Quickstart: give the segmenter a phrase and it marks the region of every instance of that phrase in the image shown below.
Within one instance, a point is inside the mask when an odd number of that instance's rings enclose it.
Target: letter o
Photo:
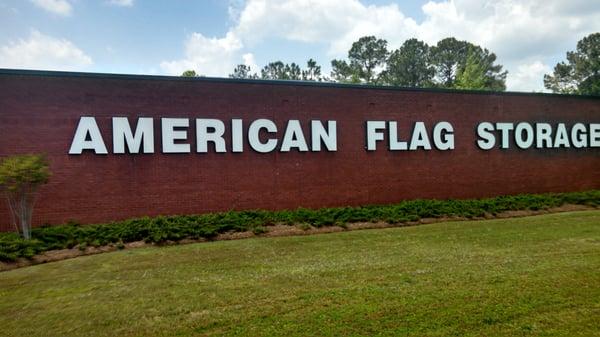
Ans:
[[[533,128],[530,124],[525,122],[521,122],[516,126],[514,134],[515,142],[518,147],[522,149],[526,149],[532,146],[534,141],[534,132]],[[526,138],[524,140],[523,136],[524,132],[526,134]]]

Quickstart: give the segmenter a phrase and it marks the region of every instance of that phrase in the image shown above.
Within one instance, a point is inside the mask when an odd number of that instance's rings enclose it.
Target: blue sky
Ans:
[[[600,2],[585,0],[499,0],[493,1],[471,0],[404,1],[382,0],[196,0],[165,1],[141,0],[0,0],[0,67],[122,73],[141,73],[175,75],[188,68],[209,76],[226,76],[236,64],[245,63],[257,70],[267,62],[280,59],[286,62],[304,63],[312,56],[328,72],[331,59],[344,57],[352,42],[364,35],[376,35],[389,41],[390,49],[397,48],[407,38],[416,37],[432,44],[449,35],[468,40],[496,52],[499,63],[509,70],[508,84],[509,90],[538,91],[543,89],[541,79],[584,35],[600,31]]]
[[[32,2],[21,0],[1,0],[0,22],[5,22],[0,29],[0,45],[5,45],[9,42],[28,37],[31,28],[48,35],[67,39],[93,57],[94,63],[88,70],[103,72],[144,72],[157,67],[162,60],[179,57],[182,53],[182,47],[186,35],[192,32],[199,31],[211,36],[225,34],[229,23],[227,2],[214,0],[200,1],[179,1],[186,6],[172,6],[169,1],[137,1],[131,6],[117,6],[105,1],[73,1],[71,15],[62,15],[51,12],[37,6]]]

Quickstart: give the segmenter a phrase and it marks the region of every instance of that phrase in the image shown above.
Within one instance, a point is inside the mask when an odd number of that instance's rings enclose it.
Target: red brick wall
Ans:
[[[476,146],[476,125],[480,122],[600,122],[600,99],[561,96],[461,93],[304,85],[164,78],[101,76],[17,72],[16,74],[0,73],[0,156],[23,153],[46,153],[53,176],[41,190],[34,214],[34,224],[57,224],[72,220],[84,223],[94,223],[148,215],[197,213],[238,209],[275,209],[391,203],[410,198],[471,198],[522,193],[573,191],[600,188],[600,149],[519,149],[512,145],[511,149],[483,151]],[[97,155],[88,152],[81,155],[67,155],[80,116],[95,116],[110,153],[112,148],[111,117],[128,116],[133,125],[136,117],[188,117],[192,126],[194,118],[219,118],[227,124],[231,118],[243,118],[246,131],[250,121],[263,117],[275,121],[281,133],[289,119],[299,119],[306,127],[306,137],[310,141],[309,120],[336,120],[338,125],[338,152],[274,153],[262,154],[252,151],[247,142],[243,153],[195,153],[195,128],[190,126],[188,133],[193,152],[189,154],[160,154],[160,121],[155,119],[155,154]],[[415,121],[424,121],[431,129],[436,121],[451,122],[455,130],[455,149],[451,151],[410,151],[389,152],[381,141],[376,152],[365,151],[365,120],[397,120],[404,138]],[[7,230],[9,221],[6,204],[0,204],[0,229]]]

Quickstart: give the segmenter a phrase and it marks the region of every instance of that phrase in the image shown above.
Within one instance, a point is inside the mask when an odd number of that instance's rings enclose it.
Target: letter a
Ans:
[[[81,117],[74,136],[69,152],[69,154],[81,154],[83,150],[93,150],[97,154],[108,154],[107,150],[98,126],[94,117]],[[86,139],[89,133],[89,140]]]

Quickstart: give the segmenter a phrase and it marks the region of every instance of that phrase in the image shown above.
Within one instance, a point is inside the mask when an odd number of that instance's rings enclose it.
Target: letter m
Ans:
[[[153,118],[138,118],[135,134],[132,131],[127,117],[112,117],[113,131],[113,152],[119,154],[125,153],[125,143],[126,143],[130,153],[138,153],[143,142],[143,153],[154,153]]]

